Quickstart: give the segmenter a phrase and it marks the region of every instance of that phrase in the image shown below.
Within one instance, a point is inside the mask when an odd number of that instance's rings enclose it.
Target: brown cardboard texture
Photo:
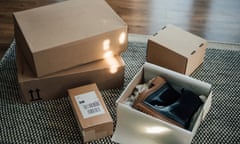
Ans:
[[[18,71],[18,79],[21,90],[23,95],[24,101],[28,103],[37,100],[46,100],[58,98],[65,96],[67,89],[91,83],[97,83],[97,84],[101,90],[104,89],[117,88],[122,87],[124,80],[124,69],[125,65],[121,57],[118,56],[103,60],[99,60],[88,64],[86,64],[63,71],[47,76],[39,78],[34,77],[34,75],[17,47],[17,55],[16,53],[17,60],[16,60]]]
[[[207,41],[202,38],[201,38],[175,26],[171,25],[168,25],[164,27],[160,31],[148,39],[147,51],[147,55],[146,60],[151,63],[170,69],[184,74],[189,75],[203,62],[207,45]]]
[[[68,90],[68,92],[73,109],[75,115],[82,133],[83,138],[84,142],[85,142],[98,139],[103,137],[112,135],[113,131],[113,121],[106,107],[103,99],[102,98],[101,94],[98,89],[96,84],[90,84],[81,87],[75,88]]]
[[[34,73],[39,77],[70,68],[97,60],[102,59],[107,55],[118,55],[127,48],[127,25],[111,8],[104,0],[70,0],[36,8],[19,12],[15,12],[13,15],[14,19],[16,44],[22,51]]]

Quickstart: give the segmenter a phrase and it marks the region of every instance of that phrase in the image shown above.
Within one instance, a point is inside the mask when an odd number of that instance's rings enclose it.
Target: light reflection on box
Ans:
[[[124,32],[122,32],[119,37],[119,43],[122,44],[125,42],[126,38],[126,33]]]
[[[110,46],[110,40],[109,39],[105,39],[103,42],[103,50],[109,50]]]
[[[151,127],[146,127],[144,128],[144,132],[148,134],[155,134],[166,133],[170,132],[170,128],[169,130],[167,127],[153,126]]]
[[[103,50],[105,51],[104,56],[103,56],[105,60],[106,60],[109,65],[110,69],[110,73],[112,73],[112,74],[117,72],[118,70],[119,65],[118,61],[114,58],[113,51],[109,50],[110,48],[110,43],[111,43],[110,39],[105,39],[103,42]],[[119,40],[118,38],[120,44],[124,44],[126,41],[126,32],[121,32],[119,36]]]

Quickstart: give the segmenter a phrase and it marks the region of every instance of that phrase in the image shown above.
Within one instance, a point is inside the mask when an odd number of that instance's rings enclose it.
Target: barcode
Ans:
[[[88,115],[89,114],[92,114],[100,112],[102,110],[98,107],[90,109],[87,110]]]
[[[78,105],[78,107],[84,119],[85,119],[96,116],[100,115],[105,113],[105,111],[100,100],[97,95],[94,91],[90,91],[92,92],[89,92],[75,96],[75,99]]]
[[[99,101],[95,101],[92,103],[88,103],[90,104],[83,105],[84,108],[87,112],[89,114],[97,113],[101,111],[100,107],[98,106],[100,106],[100,102]]]
[[[92,103],[88,103],[90,104],[83,105],[84,109],[87,109],[100,106],[100,105],[99,101],[95,101]]]

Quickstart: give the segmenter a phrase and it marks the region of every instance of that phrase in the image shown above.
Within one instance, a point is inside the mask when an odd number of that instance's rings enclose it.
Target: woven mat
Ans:
[[[16,74],[15,55],[15,43],[13,43],[0,62],[0,143],[55,143],[81,143],[82,141],[81,135],[70,104],[69,98],[65,97],[60,99],[45,101],[41,101],[30,104],[23,104],[19,91]],[[213,84],[213,95],[212,106],[205,120],[201,122],[201,124],[192,142],[195,144],[209,143],[213,144],[226,143],[233,144],[240,143],[240,60],[240,51],[221,50],[208,48],[206,54],[204,63],[202,64],[192,76],[193,77],[207,82]],[[125,76],[125,82],[124,87],[128,86],[127,85],[140,68],[145,61],[146,43],[129,43],[128,50],[121,55],[126,63]],[[116,111],[115,102],[124,88],[122,89],[116,89],[101,91],[104,99],[111,115],[116,123]],[[89,143],[111,143],[111,137],[107,137]]]

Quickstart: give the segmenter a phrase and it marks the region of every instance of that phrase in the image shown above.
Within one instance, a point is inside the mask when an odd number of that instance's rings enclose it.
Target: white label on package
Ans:
[[[87,93],[86,93],[75,96],[75,99],[81,112],[84,119],[99,115],[104,114],[104,112],[105,112],[103,107],[99,99],[94,91],[92,91]]]

